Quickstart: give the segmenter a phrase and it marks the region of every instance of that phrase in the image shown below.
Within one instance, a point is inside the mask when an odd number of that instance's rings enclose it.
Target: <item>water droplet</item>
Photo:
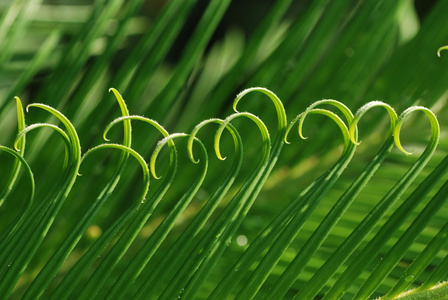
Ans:
[[[409,275],[405,277],[405,281],[409,281],[407,282],[413,281],[415,277],[413,276],[415,275]]]
[[[247,237],[243,235],[239,235],[237,238],[237,244],[240,246],[246,246],[248,242],[248,241]]]

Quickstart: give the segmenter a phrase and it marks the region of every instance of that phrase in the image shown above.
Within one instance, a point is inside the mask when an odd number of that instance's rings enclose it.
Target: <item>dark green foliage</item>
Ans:
[[[421,1],[399,0],[277,1],[183,0],[159,1],[87,0],[83,1],[11,0],[0,3],[0,193],[0,298],[165,299],[254,299],[376,299],[442,299],[447,296],[447,189],[447,84],[448,80],[446,46],[448,42],[447,1]]]

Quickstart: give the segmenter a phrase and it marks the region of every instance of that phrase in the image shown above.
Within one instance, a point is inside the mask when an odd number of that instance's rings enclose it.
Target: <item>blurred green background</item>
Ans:
[[[102,143],[102,131],[120,112],[113,96],[107,89],[114,87],[122,94],[131,113],[145,116],[158,121],[170,132],[188,132],[203,119],[230,115],[235,94],[246,88],[256,86],[266,87],[278,95],[291,119],[316,100],[329,98],[341,101],[354,111],[370,100],[381,100],[392,105],[398,113],[412,105],[422,105],[430,108],[437,114],[442,127],[441,142],[435,155],[416,182],[421,181],[445,155],[448,146],[447,129],[448,54],[436,55],[437,49],[448,43],[447,1],[374,0],[258,1],[131,0],[85,1],[5,0],[0,2],[0,144],[12,147],[17,130],[14,96],[19,96],[24,104],[39,102],[54,106],[70,119],[78,131],[83,151]],[[285,147],[276,167],[237,234],[246,236],[249,243],[289,201],[336,160],[341,150],[342,140],[336,126],[322,117],[310,116],[304,129],[308,140],[299,140],[299,136],[290,136],[292,144]],[[368,212],[419,156],[429,137],[429,123],[425,117],[419,115],[407,121],[403,133],[403,145],[415,154],[408,157],[394,150],[364,191],[350,208],[298,279],[294,290],[299,289]],[[82,173],[41,247],[18,284],[14,296],[18,297],[113,174],[118,153],[87,159],[81,168]],[[385,139],[388,123],[385,112],[374,110],[359,124],[362,143],[342,178],[313,214],[268,281],[272,283],[318,225],[337,198],[358,175]],[[50,192],[59,178],[64,154],[62,140],[47,130],[27,134],[26,156],[35,174],[37,190],[36,201]],[[58,273],[56,283],[104,229],[111,224],[139,193],[141,175],[137,165],[131,162],[109,204],[102,209],[84,238]],[[184,147],[180,145],[179,176],[127,255],[131,255],[156,227],[187,187],[194,169],[186,158]],[[168,247],[211,193],[230,163],[219,162],[210,150],[210,169],[205,183],[162,247]],[[447,208],[442,208],[410,249],[396,269],[374,295],[383,295],[446,220]],[[260,139],[252,124],[236,124],[244,139],[245,161],[238,182],[243,182],[259,157]],[[276,117],[274,107],[261,96],[249,95],[239,108],[258,114],[275,136]],[[23,188],[15,188],[0,210],[0,230],[6,228],[28,193],[26,178],[19,177]],[[161,135],[144,125],[133,122],[133,147],[147,159]],[[246,248],[234,242],[216,267],[201,295],[206,295],[229,264]],[[0,152],[0,188],[6,183],[13,161],[9,155]],[[48,121],[48,115],[31,109],[26,116],[27,124]],[[211,129],[201,137],[211,150],[211,136],[215,132]],[[224,142],[223,154],[232,155],[232,142]],[[166,169],[167,153],[159,158],[161,174]],[[111,141],[121,142],[120,129],[111,132]],[[435,265],[448,253],[446,247],[436,258]],[[159,184],[152,180],[149,198]],[[414,286],[425,281],[425,273]],[[127,264],[124,258],[117,272]],[[368,275],[360,274],[360,283]],[[157,264],[157,257],[150,263]]]

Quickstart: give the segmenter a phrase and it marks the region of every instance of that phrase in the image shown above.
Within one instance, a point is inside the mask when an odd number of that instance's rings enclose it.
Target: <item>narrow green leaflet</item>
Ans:
[[[333,254],[308,282],[306,286],[296,294],[295,299],[314,297],[320,290],[327,281],[332,276],[348,257],[348,254],[353,252],[365,237],[385,214],[389,209],[412,182],[420,172],[429,160],[434,152],[439,140],[440,129],[436,117],[429,109],[422,107],[410,107],[401,114],[397,123],[394,129],[394,139],[398,148],[407,154],[401,145],[399,138],[400,129],[405,119],[414,111],[423,111],[429,118],[431,125],[431,135],[429,143],[427,147],[420,157],[406,173],[364,219],[350,235],[344,241]],[[345,291],[343,285],[348,285],[351,280],[347,280],[340,279],[341,285],[334,285],[326,295],[327,298],[337,297]],[[362,262],[362,269],[366,265]]]
[[[10,0],[0,1],[0,257],[0,299],[284,299],[446,299],[448,270],[446,205],[448,190],[447,89],[446,52],[448,1],[379,0],[375,1],[341,0],[337,1],[139,0]],[[286,147],[293,127],[302,140]],[[407,156],[412,148],[420,155]],[[404,112],[397,116],[393,108]],[[361,108],[353,115],[350,109]]]
[[[119,160],[115,173],[105,188],[100,194],[100,195],[83,216],[76,226],[61,244],[34,281],[25,294],[24,299],[32,299],[41,295],[50,281],[52,280],[57,271],[79,241],[95,216],[112,193],[117,185],[130,151],[124,151],[124,153]],[[124,122],[124,138],[123,145],[129,148],[131,144],[131,128],[129,122]],[[125,102],[119,93],[115,89],[111,89],[115,95],[124,117],[129,115]],[[85,154],[82,159],[84,161]]]
[[[94,296],[108,278],[111,276],[116,265],[130,246],[142,228],[146,223],[170,186],[175,176],[177,165],[177,152],[173,140],[166,141],[170,148],[170,168],[163,182],[160,187],[150,199],[145,199],[146,204],[140,208],[125,231],[97,268],[83,289],[83,292],[78,296],[83,297]],[[155,121],[141,116],[123,116],[111,122],[104,132],[104,137],[113,125],[126,120],[137,120],[148,123],[158,129],[165,139],[169,136],[168,132],[159,124]],[[155,162],[152,160],[150,170],[154,178],[159,179],[155,172]],[[125,291],[125,287],[117,289],[120,291]],[[118,281],[113,288],[119,287]],[[126,272],[124,272],[122,277],[126,277]]]
[[[425,207],[423,211],[416,217],[412,224],[388,252],[383,257],[356,295],[362,298],[368,297],[389,274],[405,253],[402,249],[407,249],[411,246],[413,242],[428,224],[435,213],[446,203],[448,190],[448,184],[445,184]],[[398,228],[400,223],[405,219],[406,214],[410,214],[411,208],[415,208],[426,195],[443,176],[448,170],[448,159],[445,159],[425,180],[412,194],[406,201],[394,214],[389,220],[387,224],[383,226],[382,231],[387,231],[391,232],[393,228]],[[369,254],[373,257],[371,249],[380,248],[377,244],[373,245],[369,244],[365,253]],[[409,283],[411,279],[417,277],[411,272],[406,272],[405,280]],[[384,243],[385,238],[383,234],[378,234],[382,238]],[[363,263],[367,264],[368,260],[366,258]]]
[[[143,188],[134,205],[132,205],[124,212],[122,216],[111,225],[91,247],[87,253],[82,257],[66,276],[55,291],[51,296],[51,299],[61,299],[61,297],[67,297],[73,290],[76,286],[76,282],[80,279],[80,275],[92,264],[104,248],[117,233],[129,220],[133,216],[135,212],[144,202],[144,200],[149,188],[149,180],[150,176],[148,167],[144,159],[134,150],[123,145],[115,144],[101,144],[101,145],[94,147],[84,154],[84,157],[95,151],[107,149],[117,149],[123,151],[133,156],[139,163],[142,169],[143,175]]]
[[[320,199],[325,195],[339,176],[340,172],[349,161],[355,147],[353,147],[349,140],[349,132],[347,127],[339,117],[330,111],[314,108],[320,104],[332,104],[340,109],[350,122],[353,116],[350,111],[342,104],[332,100],[324,100],[316,103],[294,119],[288,127],[287,132],[299,121],[299,134],[303,139],[302,130],[303,121],[307,114],[322,114],[331,118],[340,128],[343,134],[344,140],[344,150],[342,156],[332,169],[314,182],[289,205],[279,214],[241,257],[231,270],[235,274],[226,277],[227,283],[222,282],[218,289],[214,291],[215,295],[219,297],[227,295],[231,290],[231,286],[238,282],[256,260],[262,249],[269,249],[246,286],[238,293],[238,297],[242,298],[247,297],[253,297],[261,286],[280,258],[282,254],[298,233],[310,214],[318,204]],[[315,188],[317,182],[327,182]],[[275,240],[270,248],[267,246]]]
[[[234,182],[242,162],[242,143],[241,138],[235,128],[228,124],[228,129],[232,135],[235,145],[236,158],[234,160],[227,176],[197,215],[188,227],[170,248],[163,258],[158,264],[158,267],[151,272],[149,277],[143,281],[145,284],[139,288],[141,294],[148,295],[153,294],[165,279],[167,277],[174,274],[174,268],[179,267],[181,259],[188,258],[195,245],[194,240],[204,225]],[[117,299],[119,295],[123,297],[131,286],[129,283],[136,279],[139,275],[143,266],[139,266],[137,273],[134,269],[129,268],[124,272],[113,286],[107,296],[113,299]],[[203,126],[212,123],[216,123],[220,124],[224,121],[217,119],[211,119],[200,123],[195,127],[188,140],[188,150],[191,161],[198,164],[200,162],[193,157],[193,143],[198,132]]]
[[[24,222],[12,241],[8,244],[1,258],[5,257],[8,266],[5,272],[3,270],[0,286],[0,294],[8,295],[14,287],[16,283],[42,242],[53,222],[55,217],[68,195],[77,177],[81,159],[81,149],[79,139],[75,129],[69,120],[63,114],[51,107],[44,104],[32,104],[27,107],[36,107],[48,111],[62,122],[66,129],[70,141],[69,154],[69,166],[66,170],[59,190],[54,198],[49,200],[47,208],[43,212],[41,218],[28,222]],[[34,230],[31,233],[29,229],[31,225]],[[17,249],[22,249],[18,254]],[[20,234],[24,230],[26,234]],[[33,219],[31,215],[28,219]]]
[[[211,251],[211,255],[204,260],[201,264],[201,268],[188,284],[191,288],[177,287],[177,289],[183,296],[188,297],[197,293],[200,286],[204,283],[212,268],[217,262],[230,242],[233,235],[240,225],[243,219],[253,204],[264,183],[268,177],[275,165],[282,149],[287,128],[287,121],[286,112],[280,99],[271,91],[267,89],[258,87],[254,87],[245,90],[238,94],[233,104],[234,111],[237,111],[237,105],[245,95],[254,92],[262,93],[267,96],[272,102],[276,110],[277,118],[277,130],[275,138],[272,144],[272,148],[267,154],[269,157],[262,158],[259,164],[260,168],[254,171],[223,212],[222,216],[224,220],[228,217],[232,222],[233,226],[225,232],[219,229],[215,232],[218,238],[214,241],[215,245]],[[260,120],[259,129],[263,132],[261,137],[270,137],[269,133]],[[263,140],[264,146],[270,148],[271,143],[270,138]],[[242,209],[241,215],[234,214]],[[209,237],[213,240],[214,230]],[[219,226],[226,227],[226,221]],[[267,159],[265,168],[264,166],[264,159]],[[234,117],[228,116],[229,120]],[[266,134],[262,131],[266,130]],[[252,118],[255,122],[257,120]]]
[[[31,169],[26,161],[21,154],[7,147],[0,145],[0,150],[8,153],[15,157],[16,160],[20,162],[24,167],[29,176],[31,189],[30,194],[28,200],[24,204],[22,209],[17,215],[17,216],[5,230],[1,233],[0,238],[0,252],[4,253],[3,250],[10,241],[18,228],[21,226],[27,216],[32,205],[34,200],[35,190],[35,185],[34,176]]]
[[[197,192],[204,180],[207,173],[208,163],[207,153],[204,145],[198,139],[194,139],[199,146],[201,161],[199,168],[201,168],[191,183],[189,187],[182,197],[175,205],[150,237],[141,248],[131,261],[127,272],[120,278],[119,283],[124,280],[129,284],[128,278],[126,277],[132,276],[133,278],[137,277],[152,257],[173,227],[176,220],[184,211],[191,201],[193,197]],[[159,142],[151,158],[151,167],[154,175],[155,161],[160,151],[165,144],[175,138],[184,138],[189,136],[181,133],[171,134]],[[116,291],[112,290],[112,294]]]
[[[4,190],[0,195],[0,206],[1,206],[12,189],[17,177],[20,170],[20,166],[22,162],[17,158],[11,170],[9,179],[7,184]],[[17,117],[18,123],[18,131],[19,133],[26,127],[23,108],[20,99],[16,96]],[[16,150],[23,156],[25,152],[25,135],[19,139],[17,143]]]
[[[294,259],[288,266],[269,293],[271,296],[276,294],[283,295],[294,282],[296,277],[305,267],[314,253],[323,242],[347,208],[355,199],[378,168],[391,150],[393,145],[393,139],[392,135],[395,124],[398,118],[392,108],[386,104],[378,101],[374,101],[366,104],[357,111],[350,126],[350,139],[353,144],[360,144],[357,140],[357,124],[363,115],[369,110],[374,107],[385,107],[389,114],[391,120],[389,135],[384,144],[372,161],[366,166],[359,177],[345,192],[315,230],[315,234],[310,237]]]

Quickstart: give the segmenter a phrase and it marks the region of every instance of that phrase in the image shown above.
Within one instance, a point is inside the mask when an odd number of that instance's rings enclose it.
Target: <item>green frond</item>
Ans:
[[[441,299],[448,298],[448,228],[446,203],[448,190],[447,87],[446,56],[448,32],[446,21],[447,1],[373,0],[306,1],[168,0],[82,0],[13,0],[0,2],[0,255],[0,299]],[[298,139],[290,136],[297,127]]]

